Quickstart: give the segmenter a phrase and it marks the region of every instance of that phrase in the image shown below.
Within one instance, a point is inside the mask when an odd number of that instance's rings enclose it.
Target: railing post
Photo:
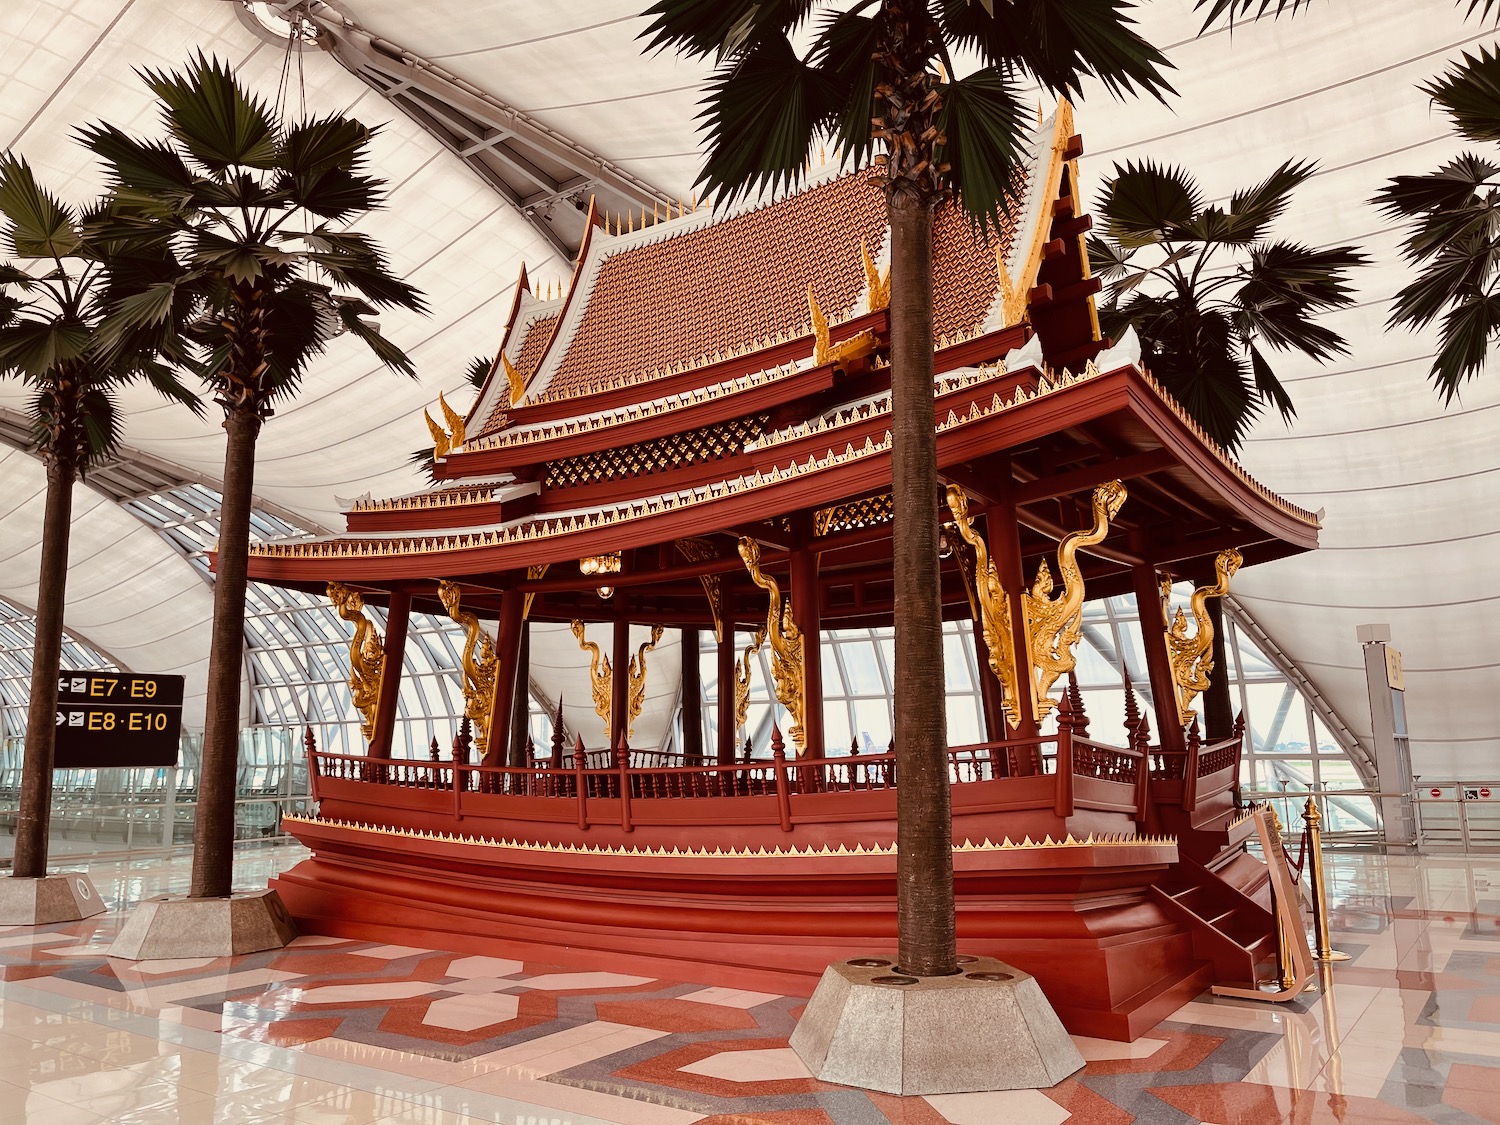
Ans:
[[[453,811],[455,819],[462,819],[461,795],[464,787],[464,774],[465,764],[454,759],[452,766],[452,777]],[[434,749],[437,743],[434,739]]]
[[[1136,782],[1136,818],[1139,823],[1145,823],[1148,819],[1150,800],[1149,724],[1146,716],[1137,714],[1134,731],[1131,737],[1131,747],[1141,755],[1136,760],[1137,777]]]
[[[1182,798],[1181,802],[1183,810],[1191,814],[1197,808],[1198,780],[1202,741],[1198,722],[1195,716],[1188,730],[1186,752],[1184,763]]]
[[[1350,960],[1349,955],[1333,949],[1330,938],[1325,878],[1321,850],[1321,815],[1314,796],[1309,795],[1306,801],[1303,814],[1308,838],[1308,848],[1311,860],[1311,895],[1314,915],[1315,957],[1326,962]]]
[[[587,804],[587,778],[585,772],[586,753],[580,733],[576,739],[574,751],[574,768],[577,808],[577,825],[582,830],[588,828]]]
[[[315,742],[310,724],[306,729],[304,740],[304,746],[308,761],[308,771],[310,796],[313,801],[319,800],[320,788],[320,770]]]
[[[633,832],[629,768],[629,749],[623,730],[615,750],[615,762],[619,780],[621,826],[623,832]]]
[[[791,826],[789,780],[787,774],[785,747],[779,728],[774,723],[771,737],[772,755],[772,764],[781,831],[790,832]]]
[[[1071,817],[1075,811],[1074,792],[1073,708],[1068,693],[1063,692],[1058,707],[1057,730],[1057,749],[1055,771],[1055,813],[1060,817]]]

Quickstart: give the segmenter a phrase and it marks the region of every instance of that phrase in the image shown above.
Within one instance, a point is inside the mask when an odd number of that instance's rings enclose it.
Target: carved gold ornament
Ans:
[[[739,552],[755,584],[767,591],[770,596],[766,630],[771,649],[773,676],[777,698],[788,711],[790,718],[788,733],[797,757],[803,753],[806,692],[804,639],[794,620],[790,604],[784,604],[779,587],[774,579],[762,573],[760,566],[760,549],[757,541],[749,537],[741,537],[738,544]]]
[[[332,582],[327,585],[327,595],[341,618],[354,624],[355,630],[350,645],[350,671],[349,682],[355,707],[362,715],[361,731],[367,742],[372,740],[386,653],[375,626],[365,614],[362,596],[341,583]]]
[[[465,713],[472,723],[474,746],[481,762],[487,752],[498,665],[493,639],[482,630],[475,615],[460,607],[460,586],[448,580],[441,580],[438,587],[440,599],[451,619],[465,627],[465,642],[462,658]]]
[[[831,344],[829,324],[816,299],[813,289],[809,284],[808,301],[815,342],[813,360],[814,366],[845,363],[872,353],[876,346],[874,332],[866,330],[836,344]]]
[[[1169,623],[1165,622],[1171,587],[1170,577],[1162,580],[1163,612],[1169,660],[1177,699],[1179,720],[1186,727],[1195,718],[1192,701],[1209,687],[1214,666],[1212,655],[1214,628],[1206,607],[1207,599],[1227,595],[1231,579],[1243,563],[1242,553],[1232,548],[1220,552],[1215,559],[1215,585],[1197,587],[1191,596],[1190,605],[1196,626],[1196,633],[1190,638],[1186,616],[1180,607]]]
[[[1021,716],[1018,703],[1018,675],[1009,596],[1002,585],[983,538],[974,531],[968,508],[968,496],[962,487],[950,483],[946,492],[948,505],[960,535],[975,550],[974,589],[978,601],[976,617],[981,625],[988,653],[989,667],[1001,684],[1003,695],[1002,705],[1007,721],[1013,729],[1019,726]]]
[[[868,311],[874,312],[888,307],[890,298],[890,272],[888,268],[883,275],[879,270],[869,250],[867,243],[862,238],[861,249],[868,293]]]
[[[1080,638],[1084,585],[1076,560],[1078,550],[1101,542],[1108,533],[1110,520],[1116,515],[1128,494],[1122,482],[1117,480],[1096,486],[1092,499],[1093,523],[1089,529],[1070,533],[1058,547],[1058,572],[1063,584],[1062,592],[1053,597],[1054,581],[1044,559],[1031,590],[1022,592],[1025,620],[1025,630],[1033,680],[1033,714],[1039,723],[1057,704],[1048,694],[1057,679],[1074,668],[1076,661],[1073,650]]]
[[[446,430],[431,418],[429,413],[424,409],[424,418],[434,441],[434,460],[441,459],[451,452],[461,449],[466,438],[464,418],[453,410],[440,390],[438,401],[439,408],[447,424]]]
[[[598,645],[586,639],[584,622],[574,619],[571,623],[571,630],[579,643],[580,649],[590,654],[590,668],[589,677],[595,711],[605,725],[607,732],[610,718],[612,686],[612,668],[610,659],[602,654]]]
[[[533,581],[539,580],[545,576],[550,564],[542,563],[529,566],[527,570],[527,579]],[[522,614],[522,620],[528,619],[536,594],[535,592],[529,592],[524,595]]]
[[[525,393],[526,383],[524,378],[502,349],[500,356],[502,367],[508,381],[510,397],[510,405],[515,406]]]
[[[631,659],[628,669],[629,679],[627,738],[634,738],[633,724],[642,712],[645,696],[647,674],[646,653],[653,650],[659,642],[664,632],[664,627],[658,624],[652,626],[650,640],[640,644],[636,656]]]
[[[722,581],[718,574],[703,574],[698,577],[709,603],[714,623],[714,633],[716,641],[723,641],[722,600]],[[680,553],[691,562],[705,562],[719,558],[718,550],[709,540],[696,537],[677,539],[675,544]]]
[[[736,676],[735,712],[736,718],[736,730],[744,730],[747,721],[750,692],[752,659],[766,639],[766,629],[762,627],[756,631],[752,643],[744,650]]]

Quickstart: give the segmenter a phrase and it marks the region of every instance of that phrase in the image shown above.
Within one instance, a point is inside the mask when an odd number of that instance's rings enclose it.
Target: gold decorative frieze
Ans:
[[[784,603],[777,581],[761,571],[759,542],[749,537],[739,539],[739,552],[755,584],[769,593],[769,604],[766,631],[771,648],[772,666],[776,695],[790,716],[788,735],[797,757],[804,753],[804,731],[806,699],[804,638],[794,619],[790,602]]]
[[[753,859],[845,856],[849,857],[890,856],[897,854],[895,842],[799,848],[795,846],[767,848],[677,847],[628,846],[538,842],[519,839],[472,836],[456,833],[411,830],[390,826],[287,813],[283,819],[287,822],[344,831],[524,852],[670,858]],[[999,843],[986,838],[978,842],[968,840],[951,846],[954,853],[1051,850],[1060,848],[1125,847],[1159,848],[1177,846],[1176,836],[1164,835],[1155,836],[1091,834],[1081,839],[1069,834],[1055,841],[1049,834],[1036,841],[1028,836],[1018,843],[1005,836]]]
[[[891,493],[886,492],[818,510],[814,517],[814,530],[816,537],[822,538],[837,532],[857,529],[890,523],[893,517],[893,502]]]
[[[660,438],[548,462],[546,473],[547,487],[554,488],[590,484],[672,470],[687,465],[702,464],[740,454],[748,444],[760,438],[770,417],[768,413],[760,413]]]
[[[1107,536],[1110,521],[1117,514],[1127,495],[1126,487],[1117,479],[1094,488],[1092,500],[1093,523],[1090,528],[1068,534],[1059,545],[1057,557],[1059,575],[1063,584],[1062,591],[1053,596],[1054,583],[1047,562],[1043,561],[1031,590],[1023,591],[1022,598],[1032,677],[1034,718],[1040,723],[1057,704],[1048,694],[1056,680],[1073,669],[1076,661],[1073,650],[1081,636],[1084,582],[1076,560],[1077,551],[1100,542]]]
[[[1207,609],[1207,599],[1222,597],[1228,593],[1231,579],[1243,563],[1242,553],[1235,549],[1226,549],[1217,555],[1215,561],[1216,582],[1212,585],[1196,587],[1189,602],[1196,629],[1190,637],[1186,616],[1180,606],[1172,618],[1167,618],[1172,581],[1169,577],[1160,580],[1165,633],[1180,722],[1187,727],[1194,719],[1193,700],[1210,686],[1214,664],[1212,654],[1214,627]]]
[[[589,677],[593,703],[596,713],[603,722],[607,731],[609,726],[612,697],[612,666],[609,657],[602,654],[598,645],[586,639],[586,627],[582,621],[576,619],[571,622],[571,630],[578,642],[581,650],[590,655]]]
[[[949,484],[946,493],[948,505],[959,533],[975,552],[975,563],[973,575],[974,595],[977,600],[978,618],[988,653],[988,665],[1002,686],[1002,705],[1007,721],[1013,729],[1020,725],[1021,717],[1018,699],[1019,676],[1026,673],[1018,668],[1009,596],[1003,587],[984,540],[973,528],[966,491],[956,484]]]
[[[741,731],[745,728],[747,720],[752,674],[752,659],[766,639],[766,629],[762,627],[756,631],[751,644],[747,647],[742,655],[736,675],[736,685],[735,702],[736,730]]]
[[[658,624],[651,626],[650,640],[640,643],[636,656],[631,659],[628,669],[629,678],[627,738],[633,738],[634,734],[633,724],[643,711],[647,679],[646,654],[655,649],[664,633],[664,627]]]
[[[365,614],[363,596],[341,583],[332,582],[327,585],[327,595],[341,618],[354,624],[355,630],[350,645],[350,668],[349,683],[355,707],[362,715],[361,730],[366,741],[372,741],[386,654],[375,625]]]
[[[469,486],[439,490],[407,496],[377,500],[361,498],[354,501],[349,508],[349,512],[413,511],[450,508],[480,504],[495,501],[499,490],[499,485]]]
[[[472,725],[474,746],[480,761],[484,759],[488,749],[491,717],[498,670],[498,663],[492,638],[482,630],[475,615],[461,608],[461,590],[456,583],[442,579],[438,585],[440,599],[451,619],[465,628],[465,641],[462,656],[463,688],[466,714]]]

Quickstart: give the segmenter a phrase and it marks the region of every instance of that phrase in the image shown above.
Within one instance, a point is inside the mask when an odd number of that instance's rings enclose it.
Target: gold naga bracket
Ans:
[[[794,620],[789,600],[785,605],[777,581],[761,572],[759,543],[751,537],[741,537],[738,544],[739,552],[755,584],[769,593],[769,603],[766,631],[771,648],[772,668],[777,698],[788,711],[790,718],[788,733],[796,756],[803,754],[804,727],[806,699],[804,638]]]
[[[739,669],[736,674],[735,711],[737,731],[744,729],[747,721],[750,695],[751,671],[751,660],[766,639],[766,629],[762,627],[756,631],[752,642],[745,650],[742,656]]]
[[[1231,579],[1243,563],[1243,554],[1235,548],[1220,551],[1215,560],[1216,584],[1196,588],[1190,598],[1190,606],[1196,626],[1195,635],[1189,636],[1186,616],[1180,607],[1168,622],[1168,612],[1172,579],[1166,576],[1161,579],[1163,621],[1171,671],[1177,700],[1179,721],[1186,727],[1194,720],[1193,700],[1209,688],[1214,665],[1212,654],[1214,628],[1207,610],[1207,600],[1228,594]]]
[[[1033,680],[1033,715],[1040,723],[1057,705],[1049,694],[1054,682],[1075,667],[1076,661],[1073,650],[1081,636],[1084,582],[1076,560],[1077,551],[1100,542],[1107,536],[1110,521],[1117,515],[1128,494],[1123,482],[1116,480],[1095,487],[1092,498],[1093,523],[1090,528],[1068,534],[1059,545],[1057,555],[1059,575],[1063,582],[1063,590],[1053,597],[1054,582],[1046,560],[1042,562],[1032,588],[1022,594],[1026,638]]]
[[[489,727],[497,680],[498,664],[493,639],[482,630],[475,615],[461,608],[459,584],[441,579],[438,585],[439,597],[451,619],[463,626],[466,633],[462,661],[465,714],[472,723],[475,750],[482,761],[487,752],[489,741]]]
[[[350,668],[349,683],[355,707],[362,715],[361,730],[367,743],[373,739],[376,714],[386,655],[385,649],[374,624],[365,614],[363,596],[342,583],[330,582],[327,587],[327,595],[341,618],[354,624],[355,630],[350,643]]]
[[[875,352],[877,342],[874,333],[868,329],[836,344],[831,344],[829,324],[816,299],[811,283],[808,288],[808,300],[815,341],[813,360],[814,366],[847,363]]]
[[[722,581],[716,573],[698,576],[709,604],[714,623],[715,641],[722,641],[724,636],[722,614]],[[681,554],[690,562],[701,562],[719,559],[718,550],[707,540],[696,536],[676,540],[675,545]]]
[[[453,410],[440,390],[438,404],[447,424],[447,430],[432,419],[431,415],[424,409],[423,415],[434,441],[434,460],[440,459],[462,448],[466,437],[464,418]]]
[[[646,653],[652,651],[660,641],[664,632],[664,626],[656,624],[651,627],[650,640],[640,643],[636,656],[630,660],[628,668],[629,681],[627,738],[634,738],[633,724],[643,710],[647,678]]]
[[[608,730],[612,698],[612,681],[613,671],[610,659],[602,654],[598,645],[586,639],[584,622],[575,619],[571,623],[571,631],[579,643],[580,649],[590,654],[590,684],[595,711]]]
[[[1002,705],[1007,721],[1013,729],[1019,726],[1018,686],[1019,678],[1012,625],[1010,599],[999,579],[997,570],[989,555],[984,539],[974,531],[968,507],[968,495],[961,486],[950,484],[946,492],[948,505],[960,535],[975,550],[974,591],[977,596],[977,607],[971,593],[971,605],[981,625],[988,653],[989,667],[1002,686]],[[967,585],[968,574],[964,571]]]

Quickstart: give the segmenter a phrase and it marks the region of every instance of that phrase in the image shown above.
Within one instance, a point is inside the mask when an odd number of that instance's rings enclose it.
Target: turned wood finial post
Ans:
[[[614,750],[615,764],[618,776],[622,831],[633,832],[632,811],[632,799],[629,770],[630,751],[623,728]]]
[[[573,754],[574,758],[574,781],[578,812],[578,827],[585,830],[588,826],[587,803],[586,750],[580,733],[576,738]]]
[[[771,735],[772,765],[781,831],[791,831],[790,800],[790,787],[786,763],[785,745],[779,727],[774,722]]]
[[[304,748],[310,757],[316,751],[316,739],[314,730],[311,724],[306,724],[304,734]]]
[[[1127,671],[1125,687],[1125,724],[1127,741],[1133,746],[1141,714],[1135,692],[1132,686]]]
[[[1073,736],[1076,711],[1069,691],[1063,691],[1057,707],[1057,749],[1055,763],[1055,813],[1061,817],[1071,817],[1074,811],[1074,765]]]
[[[564,740],[563,703],[560,693],[553,725],[553,731],[551,740],[552,764],[555,768],[560,765]]]
[[[1182,808],[1190,813],[1196,809],[1198,782],[1202,744],[1201,732],[1198,719],[1195,715],[1187,730],[1186,751],[1184,762],[1182,792]]]
[[[1082,695],[1077,680],[1075,672],[1070,670],[1068,674],[1068,685],[1066,691],[1073,714],[1073,731],[1076,736],[1086,738],[1088,734],[1088,721]]]

